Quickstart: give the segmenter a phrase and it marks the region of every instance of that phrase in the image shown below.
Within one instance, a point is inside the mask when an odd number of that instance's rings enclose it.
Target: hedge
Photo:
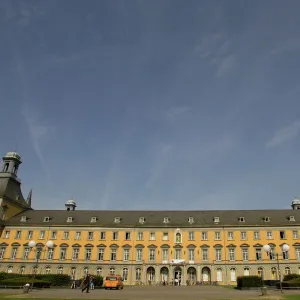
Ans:
[[[17,278],[13,278],[7,279],[1,281],[1,285],[14,286],[23,286],[28,283],[31,285],[32,285],[32,278],[27,277],[21,277]],[[51,283],[48,282],[43,280],[35,279],[33,285],[34,287],[39,288],[50,288]]]
[[[285,275],[283,279],[283,281],[289,281],[297,279],[300,279],[300,275],[298,274],[287,274],[289,275]]]
[[[282,288],[284,289],[299,288],[300,288],[300,281],[299,279],[297,280],[283,281],[282,284]],[[279,290],[280,286],[280,283],[278,283],[277,282],[276,286]]]
[[[36,275],[36,277],[37,279],[45,281],[51,283],[51,286],[66,286],[71,284],[71,278],[69,275],[63,274],[46,274],[42,275]]]
[[[94,280],[94,285],[98,287],[101,287],[103,284],[103,277],[101,276],[93,276]]]
[[[263,286],[263,282],[261,277],[259,276],[241,276],[237,277],[237,288],[239,289],[255,287],[259,287]]]

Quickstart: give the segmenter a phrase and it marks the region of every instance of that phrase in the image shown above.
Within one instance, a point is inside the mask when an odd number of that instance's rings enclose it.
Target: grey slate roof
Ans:
[[[185,227],[189,228],[198,227],[203,228],[207,227],[238,226],[300,226],[300,210],[291,210],[221,210],[199,211],[131,211],[77,210],[73,211],[61,210],[29,210],[21,213],[7,221],[5,225],[22,226],[33,226],[37,225],[42,226],[70,226],[109,227],[123,228],[124,227],[170,227],[181,228]],[[145,218],[144,224],[139,223],[140,216]],[[171,220],[167,224],[163,222],[165,216]],[[73,217],[73,222],[67,223],[67,217]],[[220,223],[214,223],[214,217],[219,217]],[[21,216],[26,216],[26,222],[21,222]],[[50,222],[44,222],[44,217],[50,217]],[[98,218],[95,223],[90,222],[92,217]],[[194,223],[188,223],[189,217],[193,217]],[[116,217],[121,219],[120,223],[114,223]],[[294,216],[295,221],[290,221],[288,216]],[[239,217],[244,217],[245,222],[239,222]],[[264,217],[269,217],[271,221],[265,222]]]

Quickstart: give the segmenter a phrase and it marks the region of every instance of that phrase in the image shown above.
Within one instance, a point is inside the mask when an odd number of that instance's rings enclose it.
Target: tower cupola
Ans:
[[[74,211],[76,207],[76,202],[73,200],[68,200],[65,204],[65,206],[67,210],[71,210]]]
[[[292,205],[291,205],[293,210],[297,210],[300,209],[300,199],[296,198],[292,201]]]
[[[9,173],[14,175],[17,176],[18,169],[20,164],[22,163],[21,158],[21,156],[16,152],[7,152],[2,159],[3,161],[1,172],[5,173]]]

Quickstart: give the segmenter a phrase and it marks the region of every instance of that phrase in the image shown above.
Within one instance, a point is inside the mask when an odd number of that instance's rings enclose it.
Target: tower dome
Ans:
[[[300,209],[300,199],[299,198],[295,198],[292,202],[292,205],[291,205],[294,211],[295,210]]]
[[[65,206],[67,209],[68,210],[75,210],[76,206],[76,202],[73,200],[67,200],[65,204]]]
[[[13,159],[18,160],[21,164],[21,156],[16,152],[8,152],[4,155],[3,160],[5,159],[9,160],[7,159]]]

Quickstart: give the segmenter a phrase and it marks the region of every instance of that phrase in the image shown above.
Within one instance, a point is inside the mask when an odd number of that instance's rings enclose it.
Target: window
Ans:
[[[79,248],[73,248],[72,259],[73,260],[78,260],[79,256]]]
[[[280,239],[286,239],[285,231],[280,231],[279,233]]]
[[[48,248],[47,258],[48,260],[52,260],[53,258],[54,249],[52,248]]]
[[[256,256],[256,260],[260,261],[261,259],[262,261],[262,252],[261,248],[256,248],[255,250]]]
[[[143,232],[138,232],[137,240],[142,241],[143,239]]]
[[[162,249],[162,259],[163,263],[168,263],[169,255],[169,250],[167,249]]]
[[[277,269],[274,267],[272,267],[271,270],[271,279],[273,280],[277,280]]]
[[[142,261],[142,250],[143,249],[140,248],[136,249],[136,261]]]
[[[276,255],[274,254],[275,252],[275,250],[272,246],[270,249],[269,257],[271,260],[275,260],[276,259]]]
[[[244,267],[244,276],[249,276],[250,274],[250,270],[247,266],[245,269]]]
[[[218,217],[214,217],[214,223],[219,223],[220,222],[220,218]]]
[[[57,239],[57,231],[53,231],[51,234],[51,239]]]
[[[269,240],[273,239],[273,235],[271,231],[268,231],[267,234],[267,239]]]
[[[282,251],[282,255],[283,259],[284,259],[288,260],[289,258],[289,252],[287,251]]]
[[[73,217],[68,217],[67,220],[67,222],[70,222],[68,223],[73,222]]]
[[[111,268],[110,269],[110,274],[113,275],[115,274],[115,268],[113,267]]]
[[[125,232],[125,240],[130,240],[130,232]]]
[[[229,251],[229,260],[231,261],[235,261],[235,249],[234,248],[230,248]]]
[[[254,237],[254,240],[260,240],[260,232],[258,231],[254,231],[254,235],[253,233]]]
[[[156,239],[155,233],[151,232],[150,235],[150,240],[153,241]]]
[[[39,238],[40,239],[44,239],[45,237],[45,231],[40,231]]]
[[[170,219],[169,221],[169,217],[164,217],[163,223],[169,223]]]
[[[23,260],[27,260],[30,252],[30,248],[29,247],[25,247],[24,249],[23,256]]]
[[[42,247],[37,247],[36,256],[36,258],[37,260],[41,258],[42,251]]]
[[[193,217],[189,217],[188,220],[189,223],[192,224],[194,223],[194,218]]]
[[[103,261],[104,259],[104,249],[103,248],[99,248],[98,251],[98,259],[99,261]]]
[[[127,281],[128,279],[128,268],[123,268],[122,277],[124,281]]]
[[[296,248],[295,250],[296,254],[296,259],[298,259],[299,261],[300,257],[300,248]]]
[[[90,248],[86,248],[85,251],[85,260],[90,261],[91,259],[92,249]]]
[[[139,223],[142,224],[146,223],[145,222],[145,218],[144,217],[140,217],[139,219]]]
[[[1,247],[0,250],[0,259],[3,259],[4,258],[4,254],[6,249],[6,247]]]
[[[13,266],[9,266],[7,269],[7,273],[13,273]]]
[[[61,265],[59,268],[58,266],[58,270],[57,273],[59,274],[63,274],[63,268]]]
[[[91,219],[91,223],[95,223],[97,221],[97,217],[92,217]]]
[[[245,218],[243,217],[239,217],[238,220],[240,222],[245,222]]]
[[[50,221],[50,217],[44,217],[43,223],[44,222],[49,222]]]
[[[231,282],[235,282],[236,280],[236,269],[235,268],[231,268],[230,271],[230,278]]]
[[[169,238],[168,233],[164,232],[166,233],[163,233],[163,239],[164,241],[168,241]]]
[[[68,240],[69,238],[69,233],[70,232],[66,231],[64,232],[63,233],[63,240]]]
[[[20,239],[21,237],[21,231],[16,231],[16,235],[15,239]]]
[[[26,222],[27,221],[27,217],[26,216],[22,216],[21,218],[21,222]]]
[[[194,233],[195,232],[189,232],[188,235],[188,240],[191,241],[195,240]]]
[[[27,238],[28,239],[32,239],[33,235],[33,231],[28,231]]]
[[[60,260],[65,260],[66,258],[67,249],[65,248],[60,248]]]
[[[89,271],[89,268],[87,267],[85,267],[83,271],[85,276],[86,275],[87,275]]]
[[[243,248],[242,251],[242,255],[243,261],[248,261],[249,257],[248,256],[248,249],[247,248]]]
[[[112,235],[112,240],[118,240],[118,232],[113,232]]]
[[[116,223],[120,223],[121,221],[120,217],[115,217],[114,222]]]
[[[234,233],[232,232],[228,232],[228,240],[234,240]]]
[[[75,240],[80,240],[81,238],[81,232],[76,232],[75,235]]]
[[[264,222],[270,222],[270,217],[265,217],[263,218]]]
[[[298,231],[293,231],[293,239],[298,239],[299,238]]]
[[[257,270],[258,277],[259,276],[263,278],[263,270],[260,266]]]
[[[188,249],[188,256],[189,262],[194,262],[195,258],[195,253],[194,249]]]
[[[202,232],[201,237],[202,235],[202,240],[207,240],[208,239],[207,234],[207,232]]]
[[[135,273],[136,275],[135,274],[136,277],[136,281],[141,281],[141,269],[139,268],[137,268]]]
[[[217,270],[217,282],[222,282],[222,270],[223,269],[219,268]]]
[[[222,261],[222,249],[218,248],[216,249],[215,250],[215,260],[218,261]]]
[[[100,240],[105,240],[106,238],[106,232],[100,232]]]
[[[181,255],[182,257],[181,253],[182,253],[181,249],[175,249],[175,258],[176,260],[180,260],[182,258]]]
[[[247,239],[247,235],[246,232],[241,232],[241,240],[246,240]]]
[[[101,267],[97,267],[96,270],[96,276],[102,276],[102,268]]]
[[[176,238],[175,242],[177,243],[181,243],[182,241],[181,242],[182,236],[181,238],[181,233],[177,232],[176,234]]]
[[[10,235],[10,231],[5,231],[4,233],[4,237],[5,239],[9,239]]]
[[[288,220],[289,218],[289,222],[290,220],[291,222],[295,221],[295,217],[293,216],[289,216]]]
[[[130,253],[129,254],[129,249],[124,249],[123,256],[123,261],[129,261],[129,257]]]
[[[20,273],[22,276],[25,272],[25,266],[21,266],[20,269]]]
[[[208,249],[206,248],[202,248],[202,261],[208,261]]]
[[[11,255],[11,259],[16,259],[17,254],[18,250],[18,248],[17,247],[13,247],[12,250]]]
[[[220,232],[215,232],[215,240],[221,240],[221,236]]]
[[[71,279],[74,280],[76,275],[76,269],[77,268],[73,267],[71,269]]]
[[[93,240],[94,236],[94,233],[92,232],[88,232],[87,240]]]
[[[151,261],[155,261],[155,249],[149,249],[149,260]]]
[[[291,272],[290,267],[285,267],[285,275],[287,275],[291,274]]]
[[[109,260],[114,261],[116,261],[117,254],[117,250],[115,249],[111,249],[111,259]]]

